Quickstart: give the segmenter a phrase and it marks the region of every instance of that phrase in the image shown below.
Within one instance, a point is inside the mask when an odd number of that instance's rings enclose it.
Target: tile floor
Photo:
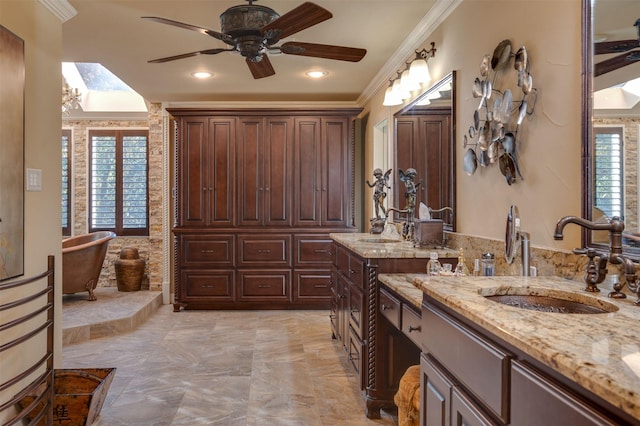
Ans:
[[[347,363],[346,354],[331,337],[328,311],[186,311],[174,313],[171,305],[162,305],[147,320],[132,331],[65,345],[63,351],[63,368],[116,367],[116,374],[99,418],[93,426],[226,425],[293,425],[297,426],[332,425],[396,425],[396,417],[384,412],[379,420],[367,419],[364,413],[364,403],[353,372]]]

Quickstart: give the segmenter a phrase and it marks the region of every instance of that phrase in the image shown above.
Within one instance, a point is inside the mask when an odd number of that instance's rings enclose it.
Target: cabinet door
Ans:
[[[396,154],[396,159],[394,171],[394,202],[396,207],[404,208],[405,204],[404,197],[405,191],[404,184],[397,179],[399,170],[405,171],[409,168],[414,168],[418,174],[416,183],[421,182],[416,195],[416,207],[421,202],[435,209],[452,205],[453,199],[452,193],[453,189],[450,177],[450,171],[452,163],[451,118],[450,112],[441,114],[437,112],[419,116],[397,117]],[[451,219],[446,221],[451,224]]]
[[[180,137],[178,174],[179,184],[178,203],[179,209],[178,223],[182,226],[205,226],[207,217],[207,202],[209,194],[209,185],[207,172],[208,168],[207,163],[208,136],[209,132],[208,117],[190,117],[180,119]]]
[[[264,188],[263,178],[264,166],[264,138],[263,134],[264,122],[264,117],[243,117],[239,123],[237,142],[238,169],[238,194],[239,226],[258,225],[262,224]]]
[[[491,426],[498,423],[493,422],[462,392],[460,388],[454,386],[452,389],[451,398],[451,408],[452,412],[451,416],[451,425],[464,426]]]
[[[291,128],[290,119],[284,118],[244,117],[240,120],[238,134],[238,167],[239,225],[250,226],[260,225],[275,226],[287,226],[291,223],[290,212],[290,174]]]
[[[349,122],[348,118],[322,118],[322,127],[321,162],[322,167],[321,196],[321,221],[323,226],[346,226],[348,219],[350,202],[352,195],[350,191],[351,167],[351,154],[350,145]]]
[[[292,187],[291,183],[292,141],[293,128],[291,119],[285,118],[269,117],[266,122],[265,135],[264,176],[264,224],[268,226],[287,226],[291,224],[291,201]]]
[[[440,368],[428,354],[421,355],[421,405],[420,410],[422,418],[421,424],[425,426],[446,426],[450,424],[450,413],[451,391],[453,385],[449,379],[441,372]]]
[[[295,121],[294,152],[295,157],[294,190],[295,205],[294,210],[294,226],[317,226],[321,225],[319,202],[322,182],[321,175],[321,126],[320,119],[309,117],[297,117]]]
[[[234,148],[236,141],[236,120],[232,118],[211,118],[209,124],[209,138],[207,162],[208,168],[208,188],[209,192],[208,205],[208,225],[223,226],[233,226],[234,198],[235,154]]]

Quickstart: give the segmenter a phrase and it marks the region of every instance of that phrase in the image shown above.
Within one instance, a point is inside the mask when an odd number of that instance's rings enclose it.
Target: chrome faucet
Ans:
[[[574,216],[567,216],[562,218],[557,222],[554,239],[559,240],[563,240],[563,229],[570,222],[591,230],[603,230],[609,232],[609,253],[601,254],[592,249],[584,250],[573,250],[578,254],[587,254],[589,261],[585,275],[586,291],[596,292],[600,291],[596,285],[604,281],[608,271],[606,267],[608,263],[612,265],[623,265],[625,273],[625,280],[629,289],[638,294],[639,298],[634,302],[636,305],[640,304],[640,286],[637,282],[636,267],[632,260],[622,254],[622,234],[624,230],[624,223],[620,217],[615,216],[605,223],[598,223]],[[626,298],[625,294],[621,292],[623,285],[617,282],[613,287],[614,291],[610,292],[608,296],[614,298]],[[600,258],[596,268],[594,259],[597,254]]]

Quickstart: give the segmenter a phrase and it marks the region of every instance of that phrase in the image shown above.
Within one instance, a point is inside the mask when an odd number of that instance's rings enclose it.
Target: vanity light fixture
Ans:
[[[305,73],[306,76],[313,79],[319,79],[327,76],[329,73],[325,71],[310,71]]]
[[[411,92],[418,90],[425,84],[430,82],[431,78],[427,62],[429,58],[434,57],[436,52],[435,43],[431,41],[431,49],[423,49],[415,52],[415,57],[411,62],[407,62],[404,71],[397,71],[397,77],[391,81],[390,86],[386,89],[383,104],[385,106],[399,105],[411,96]]]
[[[191,73],[191,76],[197,79],[207,79],[213,77],[214,74],[209,72],[203,71],[197,71],[199,72],[195,72]]]
[[[402,104],[403,101],[398,94],[394,90],[394,80],[390,80],[390,83],[388,87],[385,92],[385,96],[383,102],[383,106],[394,106]]]

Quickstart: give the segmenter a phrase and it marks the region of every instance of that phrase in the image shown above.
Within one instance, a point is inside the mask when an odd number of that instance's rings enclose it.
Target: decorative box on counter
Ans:
[[[439,219],[415,219],[414,223],[415,227],[414,236],[414,246],[422,248],[441,248],[445,246],[443,227],[443,220]]]

